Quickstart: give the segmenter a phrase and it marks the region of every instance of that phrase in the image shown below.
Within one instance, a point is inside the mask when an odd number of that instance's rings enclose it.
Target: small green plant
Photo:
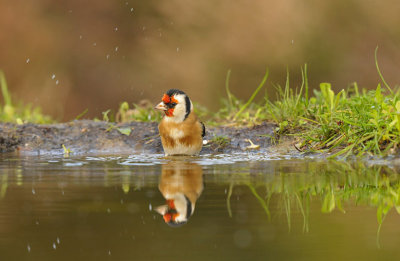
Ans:
[[[284,87],[279,86],[275,86],[277,93],[277,97],[275,101],[272,101],[266,94],[265,99],[265,104],[264,109],[269,113],[264,117],[275,122],[279,125],[277,131],[279,134],[296,131],[307,123],[307,117],[309,113],[309,106],[310,102],[308,99],[308,90],[307,65],[301,70],[302,74],[302,82],[299,91],[290,87],[289,82],[289,71],[287,71],[286,83]]]
[[[48,116],[42,114],[40,108],[37,107],[33,108],[31,104],[25,105],[18,102],[16,106],[12,101],[11,95],[9,92],[8,87],[4,73],[0,69],[0,79],[1,93],[3,97],[3,105],[0,104],[0,122],[13,122],[18,124],[22,124],[26,122],[37,123],[49,123],[53,120]]]
[[[216,149],[222,149],[226,147],[230,144],[230,138],[226,136],[222,136],[216,135],[218,136],[214,136],[209,142],[210,145]]]
[[[88,112],[88,108],[87,107],[84,111],[75,117],[75,120],[79,120],[80,119]]]
[[[109,114],[111,110],[109,109],[103,112],[102,113],[103,117],[103,121],[108,122],[110,121],[110,119],[108,115]]]
[[[260,105],[253,102],[258,93],[262,90],[268,78],[268,69],[264,76],[259,85],[252,94],[250,98],[245,103],[234,96],[231,92],[229,88],[229,83],[231,71],[229,70],[226,77],[225,86],[226,91],[227,95],[227,99],[223,99],[221,109],[212,117],[212,121],[224,124],[230,123],[239,124],[248,124],[258,122],[264,118],[262,115],[263,113],[262,107]]]
[[[131,108],[127,102],[122,102],[120,105],[115,117],[116,122],[123,122],[136,121],[145,122],[158,121],[162,119],[162,114],[154,109],[150,101],[144,100],[137,104],[133,104]]]
[[[72,152],[72,150],[68,148],[63,144],[62,143],[63,153],[64,151],[64,156],[68,157]]]

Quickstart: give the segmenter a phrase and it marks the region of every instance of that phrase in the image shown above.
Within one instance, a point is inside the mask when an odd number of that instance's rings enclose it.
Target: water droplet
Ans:
[[[57,86],[59,84],[59,80],[56,80],[55,84],[56,83]]]
[[[294,40],[291,40],[291,44],[294,44]]]
[[[143,25],[142,30],[145,31],[146,29],[145,25],[144,27]]]
[[[62,195],[65,195],[65,193],[63,189],[61,192]]]
[[[225,189],[224,192],[224,194],[227,194],[227,189]],[[203,143],[204,145],[204,140]]]
[[[179,52],[180,50],[179,46],[178,48],[177,46],[176,51]]]
[[[36,221],[35,224],[38,225],[39,225],[39,221]]]
[[[83,36],[81,35],[80,34],[79,39],[82,40]]]
[[[97,43],[95,42],[94,41],[93,46],[97,46]]]
[[[108,59],[109,61],[110,56],[108,53],[106,56],[107,61]]]
[[[133,12],[134,10],[134,8],[131,8],[130,11]]]
[[[111,251],[109,249],[108,254],[109,255],[111,255]]]
[[[110,213],[111,211],[111,209],[109,208],[107,208],[107,213]]]
[[[57,244],[60,244],[60,240],[58,236],[56,239]]]
[[[36,193],[35,189],[33,187],[32,189],[32,194],[35,195]]]
[[[55,79],[56,75],[54,74],[52,74],[51,79]]]
[[[56,243],[52,243],[54,244],[52,246],[54,250],[55,249],[57,248]]]
[[[115,48],[115,52],[118,52],[119,46],[116,46]]]
[[[150,202],[149,207],[150,212],[152,209],[152,204]]]
[[[27,251],[30,252],[31,251],[31,247],[28,243],[27,247]]]
[[[115,27],[114,30],[115,32],[118,31],[118,27]]]
[[[26,63],[29,63],[30,62],[30,58],[27,58],[26,61]]]

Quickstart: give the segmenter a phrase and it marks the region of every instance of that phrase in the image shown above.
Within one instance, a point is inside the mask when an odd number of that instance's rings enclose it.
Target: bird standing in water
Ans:
[[[163,111],[165,115],[158,126],[165,155],[167,156],[172,155],[198,155],[202,148],[203,142],[203,138],[205,134],[205,125],[198,120],[196,115],[193,111],[193,105],[190,99],[183,91],[176,89],[169,89],[164,95],[161,102],[154,108]]]

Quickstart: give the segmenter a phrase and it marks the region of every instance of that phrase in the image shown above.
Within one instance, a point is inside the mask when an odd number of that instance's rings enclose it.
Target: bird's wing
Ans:
[[[202,122],[200,122],[202,126],[202,137],[204,137],[206,133],[206,129],[204,123]]]

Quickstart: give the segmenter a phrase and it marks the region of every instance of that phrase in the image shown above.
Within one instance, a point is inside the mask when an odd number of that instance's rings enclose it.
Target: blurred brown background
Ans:
[[[375,88],[378,81],[374,60],[374,48],[379,45],[379,60],[382,72],[390,85],[399,83],[400,47],[400,0],[375,1],[371,0],[350,0],[310,1],[292,0],[279,1],[245,0],[217,0],[213,1],[179,0],[164,1],[144,0],[117,1],[113,0],[0,0],[0,69],[4,70],[13,98],[42,107],[44,112],[62,120],[71,120],[88,107],[89,111],[86,117],[101,116],[101,112],[111,108],[116,109],[121,101],[137,102],[145,98],[157,103],[164,91],[172,87],[185,90],[193,100],[203,104],[212,109],[218,109],[220,98],[225,95],[224,83],[227,70],[232,68],[231,89],[237,96],[247,99],[261,80],[266,67],[270,68],[270,76],[267,87],[272,95],[274,88],[271,83],[284,84],[286,68],[290,69],[293,86],[299,85],[300,68],[304,63],[308,64],[311,87],[318,87],[319,82],[331,82],[337,91],[356,81],[364,88]]]

